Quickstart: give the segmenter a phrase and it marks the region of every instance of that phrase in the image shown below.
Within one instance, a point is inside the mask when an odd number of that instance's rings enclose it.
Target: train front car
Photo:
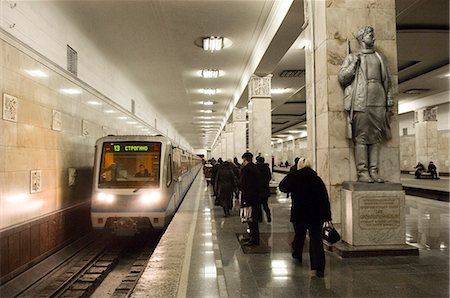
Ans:
[[[170,143],[163,137],[136,137],[132,138],[124,136],[108,136],[98,140],[96,148],[96,160],[94,174],[93,193],[91,207],[91,221],[94,229],[104,229],[115,234],[123,236],[136,234],[142,230],[155,228],[160,229],[164,228],[171,197],[173,191],[166,181],[165,172],[171,171],[171,165],[167,159],[172,149]]]

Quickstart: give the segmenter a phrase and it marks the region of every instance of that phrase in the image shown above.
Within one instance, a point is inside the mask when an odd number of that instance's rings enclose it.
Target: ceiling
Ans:
[[[78,26],[145,96],[154,108],[165,117],[194,149],[210,147],[221,126],[229,115],[231,106],[244,107],[248,100],[246,84],[251,73],[264,75],[273,73],[272,88],[287,88],[288,92],[284,94],[274,94],[272,100],[272,130],[273,136],[292,130],[304,129],[306,116],[304,77],[305,62],[303,50],[299,47],[303,21],[303,1],[295,0],[276,32],[271,33],[265,26],[267,22],[276,22],[284,1],[262,0],[211,0],[207,1],[149,0],[145,1],[55,1],[54,5]],[[436,81],[435,76],[448,75],[449,51],[449,5],[447,0],[396,0],[399,80],[400,99],[405,101],[448,90],[448,78]],[[207,36],[223,36],[231,41],[232,45],[214,53],[205,51],[194,43]],[[199,76],[199,71],[206,68],[220,69],[225,75],[215,79],[206,79]],[[200,122],[204,116],[213,116],[213,134],[207,134],[205,124]],[[207,97],[199,91],[203,88],[219,88],[221,93]],[[409,95],[401,92],[412,89],[427,89],[419,95]],[[210,99],[216,103],[211,107],[205,107],[197,102]],[[294,70],[295,77],[280,77],[284,70]],[[213,109],[213,113],[205,114],[200,110]],[[263,43],[269,37],[271,41]]]

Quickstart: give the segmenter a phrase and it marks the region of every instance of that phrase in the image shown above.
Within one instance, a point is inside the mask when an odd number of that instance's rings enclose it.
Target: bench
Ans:
[[[431,174],[432,173],[426,172],[422,172],[419,178],[420,179],[432,179]],[[415,175],[415,171],[410,171],[409,174],[411,175]],[[439,179],[439,177],[436,178]]]

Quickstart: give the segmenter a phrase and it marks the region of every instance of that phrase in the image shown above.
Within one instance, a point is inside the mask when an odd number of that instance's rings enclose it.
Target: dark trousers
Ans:
[[[259,244],[260,239],[259,230],[259,225],[258,220],[253,220],[252,222],[248,223],[248,224],[250,231],[250,241]]]
[[[264,211],[268,220],[271,218],[271,213],[270,209],[268,205],[268,201],[269,197],[266,197],[261,199],[261,204]],[[262,221],[262,217],[261,215],[260,221]],[[262,212],[261,213],[262,215]]]
[[[312,270],[324,271],[325,267],[325,256],[322,239],[322,228],[323,224],[322,222],[308,223],[295,222],[293,223],[295,234],[293,245],[293,253],[301,258],[305,239],[307,230],[309,231],[309,242],[310,264]]]

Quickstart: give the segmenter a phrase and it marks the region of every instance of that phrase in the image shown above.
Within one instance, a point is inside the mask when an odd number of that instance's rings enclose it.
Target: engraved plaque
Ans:
[[[369,229],[373,230],[388,229],[396,229],[400,227],[400,201],[398,197],[372,197],[368,196],[361,199],[359,203],[359,225],[361,229]]]
[[[255,77],[257,76],[251,78],[250,82],[249,95],[250,98],[261,97],[271,97],[271,76],[259,77]]]
[[[240,108],[234,108],[233,113],[233,121],[246,121],[246,109],[244,108],[238,109]]]
[[[86,120],[82,120],[82,136],[89,136],[89,122]]]

